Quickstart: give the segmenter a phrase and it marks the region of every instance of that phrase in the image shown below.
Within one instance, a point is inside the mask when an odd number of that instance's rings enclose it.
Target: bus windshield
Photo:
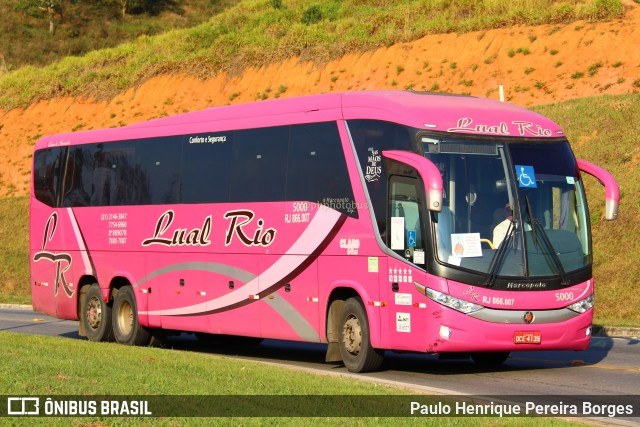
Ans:
[[[585,196],[575,160],[566,141],[549,143],[485,142],[460,139],[453,140],[422,137],[425,156],[438,166],[443,177],[444,193],[442,212],[432,215],[437,260],[451,267],[487,274],[487,286],[498,276],[517,277],[560,277],[565,283],[565,275],[590,265],[592,261]]]

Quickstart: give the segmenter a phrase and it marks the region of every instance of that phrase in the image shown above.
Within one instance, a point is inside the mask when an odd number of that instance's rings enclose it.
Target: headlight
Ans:
[[[592,308],[593,308],[594,304],[594,296],[593,294],[588,297],[580,301],[567,306],[567,308],[578,313],[583,313],[587,311]]]
[[[427,297],[438,303],[448,307],[466,314],[472,313],[484,308],[481,306],[473,303],[462,299],[456,298],[451,296],[434,290],[429,288],[424,287],[424,292]]]

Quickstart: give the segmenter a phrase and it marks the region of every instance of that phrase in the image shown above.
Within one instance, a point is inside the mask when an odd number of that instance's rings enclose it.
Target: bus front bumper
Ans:
[[[515,351],[556,350],[585,350],[589,345],[592,331],[593,309],[586,312],[558,322],[535,323],[541,316],[536,316],[540,311],[525,312],[525,310],[517,313],[523,319],[521,323],[501,323],[484,320],[451,310],[445,310],[436,321],[430,323],[429,335],[438,338],[427,346],[427,352],[492,352]],[[531,323],[526,323],[524,318],[531,319]]]

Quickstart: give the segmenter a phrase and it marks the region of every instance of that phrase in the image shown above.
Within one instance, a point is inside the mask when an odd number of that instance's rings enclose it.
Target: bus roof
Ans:
[[[560,127],[554,122],[539,114],[518,106],[489,99],[457,95],[403,91],[361,91],[301,96],[211,108],[152,120],[123,127],[62,134],[43,137],[36,145],[36,149],[54,146],[132,139],[272,126],[320,121],[359,119],[386,120],[426,130],[466,134],[523,137],[550,138],[564,135]]]

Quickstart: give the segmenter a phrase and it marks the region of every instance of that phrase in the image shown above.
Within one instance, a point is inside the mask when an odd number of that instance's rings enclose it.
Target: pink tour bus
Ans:
[[[605,185],[607,220],[616,218],[619,195],[617,184],[607,171],[575,158],[564,133],[556,123],[526,109],[495,101],[464,96],[393,91],[373,91],[324,94],[213,108],[119,128],[46,136],[37,142],[34,153],[30,211],[30,254],[33,309],[58,318],[79,320],[80,333],[93,341],[112,341],[132,345],[147,345],[155,334],[181,331],[192,332],[201,338],[242,336],[249,343],[265,338],[327,343],[326,361],[342,361],[350,372],[378,370],[385,350],[467,355],[478,363],[501,364],[513,350],[584,350],[590,342],[594,300],[593,261],[589,219],[581,171],[594,176]]]

